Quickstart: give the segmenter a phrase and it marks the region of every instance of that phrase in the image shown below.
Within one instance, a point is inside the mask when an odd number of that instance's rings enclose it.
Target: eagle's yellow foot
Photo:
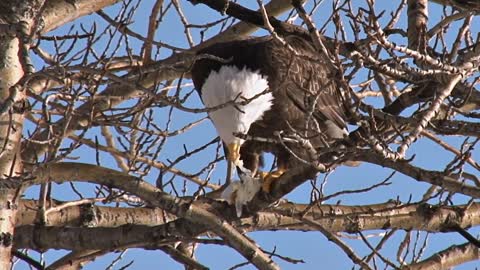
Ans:
[[[264,192],[269,193],[270,193],[272,184],[274,180],[278,179],[279,177],[285,173],[286,169],[280,168],[279,169],[271,172],[259,172],[260,175],[263,180],[262,189]]]

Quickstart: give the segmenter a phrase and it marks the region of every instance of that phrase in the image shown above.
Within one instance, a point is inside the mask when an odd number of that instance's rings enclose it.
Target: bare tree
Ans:
[[[27,264],[36,269],[79,269],[97,258],[115,251],[121,253],[109,267],[116,265],[127,250],[133,248],[160,250],[187,269],[218,268],[195,257],[197,247],[215,245],[232,249],[244,258],[244,263],[230,265],[232,269],[251,264],[260,269],[280,269],[279,265],[306,263],[301,259],[260,247],[249,232],[274,231],[281,237],[284,230],[319,232],[329,240],[318,238],[318,247],[337,246],[351,262],[343,264],[363,269],[445,269],[480,259],[478,233],[480,221],[480,170],[478,144],[480,137],[480,34],[480,3],[470,0],[396,0],[388,6],[371,0],[294,1],[284,0],[232,2],[221,0],[172,1],[108,0],[1,0],[0,5],[0,174],[0,259],[1,269],[15,268],[16,264]],[[237,217],[235,208],[217,196],[224,188],[226,166],[222,146],[189,79],[189,70],[198,56],[194,53],[211,44],[249,35],[262,28],[281,41],[288,35],[304,37],[338,70],[335,79],[341,87],[351,110],[349,146],[336,148],[337,157],[334,161],[322,156],[326,149],[318,149],[319,159],[288,171],[276,181],[270,194],[259,191],[245,207],[241,218]],[[281,199],[303,184],[305,201]],[[348,186],[334,171],[351,171],[359,177]],[[43,259],[54,249],[69,250],[66,255],[53,261]],[[413,193],[403,194],[399,186],[415,186]],[[448,241],[452,234],[463,236],[463,243]],[[135,268],[134,262],[122,262],[118,269]],[[359,167],[347,168],[343,164],[354,161],[363,163]],[[431,234],[445,240],[429,245]],[[351,246],[349,237],[362,244],[360,249]],[[307,179],[313,170],[318,173],[317,179]],[[289,138],[309,146],[301,138]]]

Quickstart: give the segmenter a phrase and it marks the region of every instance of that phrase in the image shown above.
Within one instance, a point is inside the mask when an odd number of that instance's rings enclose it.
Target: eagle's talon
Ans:
[[[268,193],[270,193],[272,189],[272,185],[275,180],[276,180],[285,173],[285,170],[283,169],[279,169],[271,172],[259,172],[260,177],[263,179],[262,188],[263,192]]]

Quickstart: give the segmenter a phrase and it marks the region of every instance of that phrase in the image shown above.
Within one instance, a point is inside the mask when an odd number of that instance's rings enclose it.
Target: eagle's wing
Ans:
[[[293,52],[284,46],[272,41],[272,54],[276,60],[274,60],[277,71],[281,69],[283,74],[278,74],[279,80],[278,88],[286,88],[285,92],[289,100],[296,108],[302,112],[304,118],[311,111],[318,122],[323,123],[327,121],[331,121],[341,130],[345,129],[346,125],[346,108],[339,88],[335,79],[335,70],[328,65],[320,53],[315,50],[308,41],[298,37],[292,36],[285,39],[297,53]]]

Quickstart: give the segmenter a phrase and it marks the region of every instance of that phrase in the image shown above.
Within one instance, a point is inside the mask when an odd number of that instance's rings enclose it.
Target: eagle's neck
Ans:
[[[233,133],[247,133],[252,123],[262,118],[263,114],[271,108],[273,97],[271,92],[265,92],[268,87],[268,79],[257,72],[244,68],[241,70],[234,66],[222,66],[218,72],[212,71],[204,83],[201,90],[203,102],[208,109],[234,100],[238,103],[256,96],[258,96],[245,105],[228,105],[216,110],[210,111],[209,115],[222,140],[227,144],[234,143],[242,144],[244,141],[234,136]]]

